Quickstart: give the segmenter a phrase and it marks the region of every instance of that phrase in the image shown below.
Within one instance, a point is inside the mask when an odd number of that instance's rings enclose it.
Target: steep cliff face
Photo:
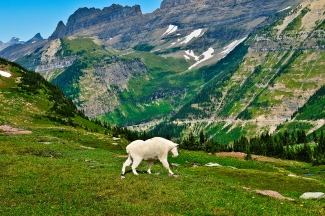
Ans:
[[[123,61],[115,59],[116,62],[112,64],[106,66],[98,67],[88,70],[84,70],[84,75],[80,78],[80,82],[81,86],[83,86],[79,94],[79,97],[75,99],[75,103],[79,104],[79,108],[83,110],[87,116],[94,117],[104,115],[115,110],[115,109],[120,103],[119,98],[116,96],[119,94],[117,93],[127,89],[127,84],[130,78],[145,75],[147,72],[147,68],[143,62],[139,59],[128,61]]]
[[[174,7],[176,7],[182,5],[187,4],[191,2],[191,0],[166,0],[162,1],[160,8],[163,9]]]
[[[63,57],[65,58],[59,57],[52,57],[50,61],[46,63],[42,62],[41,63],[40,65],[36,67],[35,72],[38,72],[42,74],[42,72],[53,71],[60,69],[66,68],[72,65],[78,58],[77,56],[70,56],[68,57]]]
[[[129,78],[133,76],[140,76],[147,72],[147,68],[145,64],[139,59],[134,59],[136,60],[126,61],[118,61],[115,63],[102,67],[95,67],[94,70],[94,74],[107,83],[105,84],[108,85],[116,85],[123,86],[123,88],[127,88],[127,83]]]
[[[117,20],[123,20],[132,17],[137,17],[142,15],[142,13],[139,4],[132,7],[128,6],[124,7],[120,5],[114,4],[112,6],[101,9],[103,10],[92,8],[79,8],[75,13],[70,16],[66,25],[61,21],[59,23],[55,31],[50,37],[51,40],[65,36],[68,36],[72,35],[77,34],[82,31],[96,25],[106,25],[113,22]]]

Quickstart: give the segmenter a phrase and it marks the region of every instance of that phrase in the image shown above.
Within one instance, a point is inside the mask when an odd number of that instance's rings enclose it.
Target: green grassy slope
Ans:
[[[3,59],[0,59],[0,70],[9,72],[12,76],[8,78],[6,77],[0,76],[0,125],[9,124],[7,125],[26,127],[35,127],[72,126],[79,129],[86,129],[104,132],[105,128],[95,124],[85,118],[84,114],[78,110],[71,100],[68,99],[59,88],[48,82],[39,74],[29,71],[17,64],[9,62]]]
[[[169,162],[180,164],[172,169],[179,177],[169,177],[168,172],[158,163],[154,165],[152,175],[146,174],[146,163],[142,163],[138,168],[140,176],[135,176],[127,168],[126,179],[120,180],[121,167],[126,158],[119,157],[125,154],[121,147],[125,144],[109,145],[109,141],[105,135],[81,134],[71,130],[49,129],[33,129],[33,134],[27,135],[5,136],[1,135],[0,160],[1,164],[0,185],[0,215],[132,215],[303,215],[319,215],[323,210],[324,204],[322,200],[300,200],[299,196],[308,191],[325,191],[324,167],[315,167],[302,163],[282,161],[269,162],[247,161],[224,157],[218,157],[199,152],[190,152],[181,150],[178,158],[169,158]],[[276,191],[283,195],[294,199],[294,201],[282,200],[258,194],[253,190],[271,190]],[[210,162],[216,162],[224,167],[208,167],[202,166]],[[97,147],[93,149],[80,148],[80,144]],[[289,172],[297,175],[297,177],[288,177]]]

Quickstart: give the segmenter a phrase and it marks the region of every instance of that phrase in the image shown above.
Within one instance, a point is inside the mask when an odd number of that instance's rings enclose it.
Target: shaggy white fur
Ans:
[[[167,160],[168,152],[170,151],[174,157],[178,157],[178,153],[177,148],[178,144],[172,142],[166,139],[159,137],[155,137],[145,141],[141,140],[137,140],[130,143],[126,148],[128,154],[128,158],[123,165],[122,170],[122,177],[125,173],[125,167],[132,165],[132,170],[135,175],[138,175],[136,168],[140,164],[142,160],[148,161],[148,173],[151,174],[151,168],[153,164],[154,160],[159,160],[172,176],[174,173],[170,169]]]

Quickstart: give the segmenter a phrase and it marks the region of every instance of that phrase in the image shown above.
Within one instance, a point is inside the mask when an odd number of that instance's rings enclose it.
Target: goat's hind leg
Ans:
[[[133,159],[132,170],[134,174],[134,175],[138,175],[137,171],[136,170],[136,169],[141,162],[142,162],[142,158],[140,157],[134,157]]]
[[[126,167],[131,165],[132,164],[132,160],[130,155],[129,154],[128,158],[124,163],[122,169],[122,177],[125,173],[125,171]]]

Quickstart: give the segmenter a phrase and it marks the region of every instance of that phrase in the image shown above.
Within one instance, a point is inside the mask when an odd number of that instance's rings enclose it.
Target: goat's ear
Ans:
[[[178,147],[179,145],[180,144],[176,144],[175,142],[175,147]]]

